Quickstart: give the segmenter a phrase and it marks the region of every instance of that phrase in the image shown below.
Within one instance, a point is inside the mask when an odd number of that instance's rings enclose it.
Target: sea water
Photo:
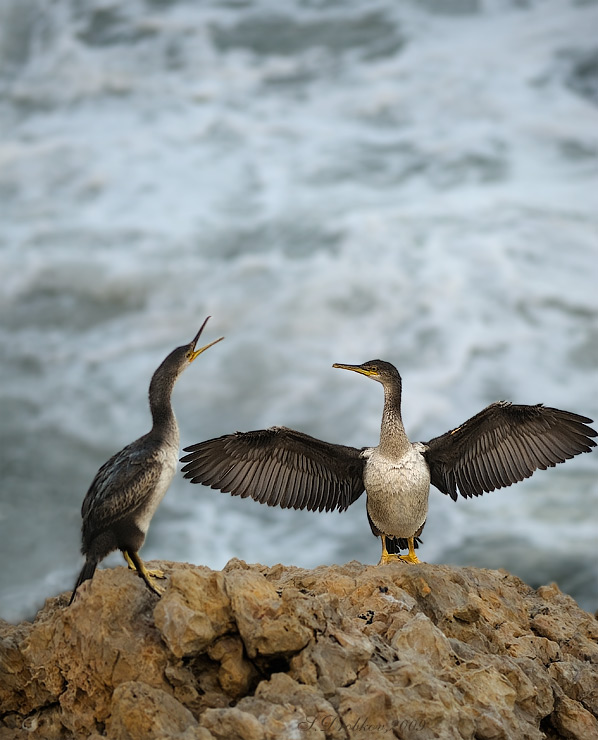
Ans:
[[[207,314],[212,316],[201,340],[227,336],[186,371],[172,395],[183,446],[232,431],[287,425],[326,440],[361,447],[377,444],[382,406],[381,386],[330,366],[381,358],[396,364],[404,378],[403,416],[410,439],[425,441],[458,425],[494,400],[542,403],[598,418],[598,4],[584,0],[373,0],[257,0],[197,3],[192,0],[3,0],[0,4],[0,467],[0,616],[11,621],[31,617],[47,597],[71,588],[80,568],[80,505],[97,468],[112,454],[150,428],[147,389],[153,370],[173,347],[190,341]],[[554,580],[589,610],[598,609],[598,455],[595,451],[505,490],[455,503],[433,488],[420,556],[424,561],[509,569],[534,586]],[[188,561],[220,569],[230,558],[307,567],[350,560],[377,563],[381,547],[367,526],[364,497],[343,514],[282,511],[190,484],[177,475],[153,521],[142,557]],[[125,564],[115,553],[103,565]]]

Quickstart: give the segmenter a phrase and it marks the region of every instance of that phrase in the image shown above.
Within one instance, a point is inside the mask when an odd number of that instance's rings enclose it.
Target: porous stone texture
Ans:
[[[167,575],[160,600],[128,569],[99,570],[68,608],[68,593],[49,600],[32,623],[0,624],[0,740],[64,740],[72,738],[127,740],[362,740],[493,739],[598,739],[598,621],[552,584],[534,590],[507,572],[421,564],[392,563],[384,566],[365,566],[356,562],[307,570],[282,566],[266,567],[233,560],[220,572],[189,564],[156,563]]]

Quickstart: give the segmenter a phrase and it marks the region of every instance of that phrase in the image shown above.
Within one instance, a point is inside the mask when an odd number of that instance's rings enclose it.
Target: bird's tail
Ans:
[[[94,559],[87,559],[80,573],[76,583],[73,590],[69,603],[69,606],[73,601],[78,588],[83,582],[92,578],[98,565],[98,561]]]
[[[395,554],[400,555],[401,550],[408,550],[408,542],[407,538],[394,538],[386,536],[386,546],[388,554]],[[414,537],[414,548],[417,549],[422,541],[419,537]]]

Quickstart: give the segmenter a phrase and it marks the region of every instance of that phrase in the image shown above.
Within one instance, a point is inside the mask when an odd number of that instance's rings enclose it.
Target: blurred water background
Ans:
[[[587,0],[285,0],[53,0],[0,0],[0,529],[0,616],[11,621],[31,617],[46,597],[71,588],[80,566],[80,504],[97,468],[112,454],[150,428],[147,388],[153,371],[172,347],[188,342],[209,313],[205,341],[227,336],[181,376],[173,397],[183,446],[224,433],[284,424],[330,441],[361,446],[377,444],[382,404],[381,387],[330,367],[380,357],[396,364],[404,377],[404,419],[411,439],[424,441],[457,425],[496,399],[552,405],[598,418],[598,3]],[[594,452],[479,500],[454,502],[433,489],[421,557],[428,561],[510,569],[534,586],[554,580],[588,610],[598,609],[598,454]],[[233,555],[254,562],[311,566],[355,560],[378,562],[380,545],[370,534],[362,499],[344,514],[279,511],[186,483],[178,474],[153,522],[142,557],[184,560],[220,569]],[[125,564],[115,553],[103,565]]]

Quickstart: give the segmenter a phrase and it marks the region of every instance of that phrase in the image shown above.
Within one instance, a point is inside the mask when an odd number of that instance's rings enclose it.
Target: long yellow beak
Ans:
[[[378,374],[372,370],[365,369],[359,365],[351,365],[335,363],[331,367],[353,371],[364,375],[369,377],[373,376]]]
[[[206,350],[224,339],[224,337],[221,337],[198,349],[194,349],[210,316],[208,316],[203,323],[201,327],[196,335],[190,344],[192,351],[189,357],[189,362],[193,362],[198,356]]]

